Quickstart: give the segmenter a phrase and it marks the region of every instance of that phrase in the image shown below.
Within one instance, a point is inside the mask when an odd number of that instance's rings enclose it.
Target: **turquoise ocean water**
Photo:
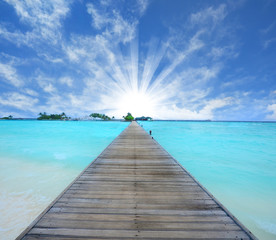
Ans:
[[[129,124],[124,122],[72,121],[68,122],[58,121],[0,121],[0,231],[0,239],[7,240],[15,239],[36,217],[39,213],[43,211],[82,170],[117,136]]]
[[[154,121],[152,122],[141,122],[146,131],[152,130],[154,138],[172,155],[260,239],[276,239],[276,123],[217,122],[188,122]],[[121,122],[72,122],[50,121],[0,121],[0,239],[13,239],[44,209],[128,124]]]
[[[154,121],[152,122],[140,122],[146,131],[152,130],[153,137],[198,180],[235,216],[260,239],[276,239],[276,123],[236,122],[202,122],[168,121]]]

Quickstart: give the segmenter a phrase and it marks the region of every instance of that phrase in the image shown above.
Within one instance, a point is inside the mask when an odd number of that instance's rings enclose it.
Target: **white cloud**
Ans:
[[[57,90],[55,86],[54,85],[55,79],[47,77],[40,73],[37,77],[36,80],[38,84],[43,90],[45,92],[51,94],[55,93]]]
[[[116,48],[118,43],[118,39],[107,39],[104,35],[89,36],[85,36],[87,37],[76,35],[72,35],[70,44],[64,45],[63,49],[68,58],[72,62],[79,63],[81,60],[81,65],[78,67],[82,67],[89,71],[91,65],[97,65],[98,68],[103,67],[107,64],[111,64],[115,59],[114,49]]]
[[[63,77],[59,79],[60,83],[67,85],[68,87],[72,87],[73,86],[73,82],[72,78],[71,78],[67,76],[68,77]]]
[[[267,111],[272,112],[272,113],[266,116],[266,119],[271,120],[276,120],[276,104],[271,104],[267,106]]]
[[[267,34],[271,32],[274,28],[276,25],[276,21],[274,21],[266,28],[261,30],[261,31],[263,34]]]
[[[99,13],[99,10],[96,9],[92,3],[88,3],[86,6],[87,8],[87,12],[91,15],[93,20],[92,21],[92,25],[97,29],[101,29],[105,24],[109,23],[110,19],[104,13],[104,15]]]
[[[211,55],[216,58],[218,58],[224,55],[224,49],[220,47],[213,47],[211,50],[210,55]]]
[[[56,64],[61,63],[65,62],[64,61],[61,57],[53,56],[47,52],[42,52],[40,53],[40,52],[38,53],[39,57],[41,57],[45,59],[45,60],[51,63],[55,63]]]
[[[212,47],[212,48],[209,54],[208,55],[212,57],[216,60],[222,57],[231,58],[235,58],[239,56],[239,51],[238,53],[235,49],[235,47],[232,43],[232,45],[225,46],[221,47],[222,46],[216,46]]]
[[[207,82],[209,80],[216,77],[219,72],[220,68],[217,66],[210,67],[204,66],[203,67],[195,68],[189,68],[185,70],[179,74],[181,76],[182,80],[185,84],[190,83],[192,83],[192,86],[194,89],[195,85],[203,87],[203,84]]]
[[[31,89],[27,88],[25,88],[24,91],[26,94],[36,97],[40,96],[39,95],[37,92]]]
[[[36,107],[37,111],[45,111],[46,108],[48,113],[56,113],[65,112],[65,113],[70,115],[71,116],[79,117],[84,115],[85,114],[89,114],[93,112],[94,111],[101,111],[105,105],[97,99],[98,95],[95,98],[95,94],[91,94],[91,92],[85,91],[83,93],[79,95],[72,93],[66,94],[58,93],[54,93],[50,95],[47,99],[47,102],[43,105]]]
[[[80,59],[81,58],[87,55],[87,51],[85,49],[86,46],[83,44],[84,40],[82,40],[79,44],[75,42],[75,39],[74,39],[71,46],[65,46],[64,49],[65,54],[67,55],[70,61],[74,62],[78,62]]]
[[[208,57],[212,57],[211,61],[218,61],[219,59],[222,65],[221,57],[224,61],[230,58],[235,58],[239,56],[237,48],[239,41],[236,37],[235,31],[232,25],[228,23],[225,23],[224,19],[228,16],[228,11],[234,10],[231,7],[231,2],[226,4],[221,4],[217,7],[211,6],[190,15],[188,24],[190,31],[193,30],[199,31],[201,36],[202,35],[201,39],[198,38],[194,40],[201,40],[198,42],[204,44],[203,49],[206,53],[206,57],[204,60],[208,59]]]
[[[69,94],[70,103],[71,103],[73,107],[82,107],[83,110],[83,105],[85,101],[83,101],[83,97],[72,95],[74,94]]]
[[[110,20],[112,21],[112,26],[111,30],[109,34],[116,35],[114,36],[119,36],[122,42],[125,43],[130,41],[135,38],[136,34],[136,29],[138,22],[139,21],[136,21],[130,22],[124,19],[123,18],[118,12],[116,12],[114,13],[115,19]]]
[[[147,0],[139,0],[137,1],[140,14],[141,15],[143,15],[145,12],[149,4],[149,1]]]
[[[270,47],[270,45],[274,44],[276,41],[276,39],[274,35],[273,36],[273,31],[276,25],[276,21],[273,21],[267,28],[263,29],[260,31],[265,39],[263,42],[263,48],[266,49]]]
[[[6,27],[0,26],[0,32],[1,36],[11,42],[12,42],[18,46],[22,45],[26,45],[32,48],[38,52],[42,52],[41,44],[60,44],[62,36],[62,32],[59,30],[62,26],[62,22],[69,13],[69,7],[72,1],[62,0],[50,0],[46,1],[42,0],[37,0],[33,1],[27,0],[4,0],[8,3],[13,6],[21,22],[22,22],[30,27],[30,30],[23,32],[17,30],[13,31],[9,31]]]
[[[91,3],[86,4],[87,12],[91,15],[92,19],[92,24],[97,30],[102,30],[101,37],[108,39],[112,44],[120,42],[126,43],[132,40],[136,35],[136,28],[138,24],[138,20],[135,18],[128,20],[124,19],[118,10],[114,9],[113,11],[106,11],[106,7],[102,8],[97,7]]]
[[[15,107],[19,109],[27,111],[28,110],[32,110],[33,106],[38,102],[38,99],[37,98],[33,98],[16,92],[12,92],[10,93],[6,93],[2,96],[4,97],[0,97],[0,103],[1,105]]]
[[[198,109],[205,102],[204,99],[212,92],[212,88],[209,84],[209,82],[212,78],[216,78],[220,68],[215,66],[211,68],[206,67],[196,68],[190,68],[185,70],[181,72],[174,73],[170,76],[166,82],[161,83],[150,93],[152,98],[157,99],[156,101],[161,105],[175,105],[180,108],[184,107],[191,110]]]
[[[188,45],[184,51],[180,51],[177,49],[173,47],[173,45],[174,37],[170,39],[169,40],[165,45],[170,46],[171,52],[169,52],[171,63],[164,67],[163,69],[156,78],[152,85],[151,84],[150,91],[151,91],[159,87],[160,84],[169,77],[172,72],[189,56],[204,46],[204,44],[199,38],[203,32],[201,30],[197,32],[190,38]]]
[[[7,117],[11,115],[11,116],[16,117],[23,117],[27,118],[30,116],[26,115],[24,115],[17,113],[19,112],[13,111],[3,111],[1,108],[0,113],[0,117]]]
[[[29,24],[33,26],[34,28],[39,29],[41,36],[48,38],[48,37],[52,38],[53,31],[57,29],[61,26],[61,22],[69,12],[69,6],[71,1],[57,0],[47,0],[49,1],[38,0],[34,1],[24,0],[16,1],[18,0],[5,0],[14,7],[18,16],[20,17],[21,21]]]
[[[266,40],[265,41],[263,47],[264,45],[264,49],[266,49],[276,42],[276,38],[271,38]]]
[[[0,76],[2,79],[3,77],[5,81],[12,85],[16,87],[20,87],[24,85],[24,83],[19,77],[17,74],[17,73],[16,69],[12,66],[8,64],[6,64],[0,63]]]
[[[27,39],[29,39],[29,33],[26,33],[25,35],[19,31],[15,31],[11,32],[5,27],[0,25],[0,37],[5,39],[11,42],[12,42],[18,46],[20,46],[22,44],[27,44]]]
[[[241,76],[240,78],[238,75],[236,79],[230,79],[230,81],[226,81],[221,84],[221,87],[224,88],[228,88],[228,87],[232,88],[236,88],[241,86],[244,85],[248,84],[249,82],[253,82],[255,80],[255,76],[245,75],[247,76]]]
[[[209,7],[203,10],[198,12],[191,15],[190,19],[192,24],[206,24],[210,22],[210,20],[213,25],[215,25],[217,24],[225,18],[227,14],[226,10],[226,6],[225,4],[221,4],[218,8],[215,9],[214,7]]]
[[[197,111],[195,110],[191,110],[185,107],[181,108],[176,106],[175,104],[170,106],[160,106],[158,117],[158,118],[162,119],[166,119],[187,120],[210,120],[214,119],[214,112],[215,110],[231,104],[232,102],[232,98],[224,98],[222,99],[215,99],[208,101],[204,107]]]
[[[197,50],[198,50],[204,46],[204,42],[198,38],[205,32],[202,30],[201,30],[199,31],[190,39],[188,49],[186,50],[187,54],[191,53]]]
[[[233,98],[229,97],[225,97],[227,98],[219,99],[215,99],[208,101],[204,108],[200,110],[200,113],[203,117],[204,115],[206,119],[213,119],[213,111],[217,109],[221,108],[228,105],[231,105],[233,101]]]
[[[48,93],[52,93],[56,91],[56,89],[51,83],[47,83],[43,86],[43,90]]]

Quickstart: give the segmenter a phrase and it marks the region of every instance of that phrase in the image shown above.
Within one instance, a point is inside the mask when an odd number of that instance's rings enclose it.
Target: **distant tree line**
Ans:
[[[48,114],[45,112],[43,113],[39,113],[39,117],[36,119],[38,120],[75,120],[70,118],[72,117],[68,117],[64,112],[60,114]],[[93,113],[88,116],[94,119],[100,119],[105,121],[109,121],[114,119],[114,115],[111,119],[108,115],[97,113]],[[134,120],[134,118],[131,113],[127,113],[127,115],[122,118],[126,121],[132,121]],[[153,120],[152,119],[151,117],[143,117],[145,116],[141,117],[135,118],[135,120],[145,121],[149,120]],[[13,117],[14,116],[10,115],[7,117],[0,118],[2,120],[10,120],[14,119]],[[16,118],[15,119],[19,119],[20,118]],[[77,120],[79,119],[74,119]]]
[[[0,118],[0,119],[5,120],[12,120],[14,118],[12,117],[14,116],[10,115],[7,117]]]
[[[37,120],[66,120],[70,119],[69,116],[68,118],[64,112],[60,114],[49,114],[49,115],[45,112],[43,113],[39,113],[39,118],[38,116]]]

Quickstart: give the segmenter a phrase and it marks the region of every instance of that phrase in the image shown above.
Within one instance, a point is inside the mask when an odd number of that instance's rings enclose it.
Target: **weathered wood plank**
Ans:
[[[134,121],[130,126],[119,135],[105,150],[57,199],[38,219],[17,238],[26,240],[43,239],[69,240],[76,239],[160,239],[256,239],[253,235],[246,229],[184,169],[156,142]]]
[[[163,210],[180,210],[184,208],[188,210],[212,210],[218,208],[216,204],[195,202],[186,204],[184,203],[165,204],[155,203],[150,204],[136,203],[133,199],[132,203],[128,202],[128,203],[120,201],[110,200],[106,201],[102,200],[97,200],[99,201],[91,202],[93,201],[85,202],[58,202],[54,205],[57,207],[64,208],[62,207],[75,208],[105,208],[108,204],[108,208],[117,209],[127,209],[125,208],[131,209],[140,208],[138,209]]]
[[[204,222],[199,223],[197,222],[173,223],[175,222],[146,222],[136,221],[135,219],[128,221],[84,221],[86,220],[80,221],[79,219],[75,220],[65,220],[61,221],[58,219],[51,219],[42,219],[35,227],[44,228],[69,228],[92,229],[106,229],[104,230],[113,229],[121,229],[136,230],[138,226],[139,230],[161,230],[165,229],[182,231],[180,230],[188,230],[192,231],[196,230],[213,231],[239,231],[240,229],[236,224],[232,223]]]
[[[206,231],[202,230],[190,231],[168,231],[170,230],[162,231],[149,231],[141,230],[143,231],[135,230],[107,230],[103,229],[99,230],[87,229],[58,228],[36,228],[31,228],[30,234],[49,235],[57,236],[88,237],[111,237],[109,238],[116,237],[128,238],[131,237],[139,239],[140,238],[148,238],[165,239],[163,238],[172,239],[199,238],[204,239],[208,238],[219,239],[250,239],[243,231]]]
[[[95,198],[100,197],[120,199],[131,198],[136,197],[136,199],[145,199],[143,198],[152,199],[160,198],[177,199],[212,199],[205,193],[199,192],[191,192],[193,191],[187,192],[177,192],[177,191],[173,193],[171,192],[155,192],[154,194],[150,192],[140,191],[136,191],[135,193],[130,191],[122,191],[124,190],[116,191],[112,189],[111,188],[109,192],[100,190],[99,191],[95,191],[87,189],[83,190],[84,189],[75,188],[77,189],[72,189],[68,190],[66,194],[70,194],[77,195],[76,198],[80,194],[85,194],[89,196],[93,196]]]
[[[155,215],[157,218],[159,215],[178,216],[226,216],[226,213],[223,211],[218,207],[216,209],[212,210],[176,210],[178,209],[172,210],[163,210],[157,209],[159,210],[151,209],[143,209],[135,208],[131,209],[127,208],[123,209],[124,208],[108,208],[108,206],[104,208],[85,208],[63,207],[58,207],[54,206],[48,211],[51,212],[55,212],[60,213],[58,212],[67,213],[78,213],[87,214],[91,213],[100,214],[100,213],[107,214],[128,214],[149,215]]]
[[[52,213],[50,212],[44,216],[43,215],[43,219],[64,220],[68,220],[91,221],[102,221],[106,222],[123,221],[132,221],[134,220],[142,222],[158,222],[179,223],[183,223],[187,222],[198,223],[198,224],[206,222],[219,223],[234,223],[234,221],[226,215],[222,216],[218,215],[210,216],[178,216],[158,215],[158,217],[150,215],[126,214],[87,214],[89,213],[83,214],[61,213]]]

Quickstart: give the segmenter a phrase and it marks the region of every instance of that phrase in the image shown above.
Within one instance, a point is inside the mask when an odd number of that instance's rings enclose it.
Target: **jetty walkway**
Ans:
[[[187,239],[257,239],[239,222],[171,156],[136,123],[132,122],[60,195],[17,239],[30,240],[40,239],[67,240],[77,239],[79,240],[96,239]]]

